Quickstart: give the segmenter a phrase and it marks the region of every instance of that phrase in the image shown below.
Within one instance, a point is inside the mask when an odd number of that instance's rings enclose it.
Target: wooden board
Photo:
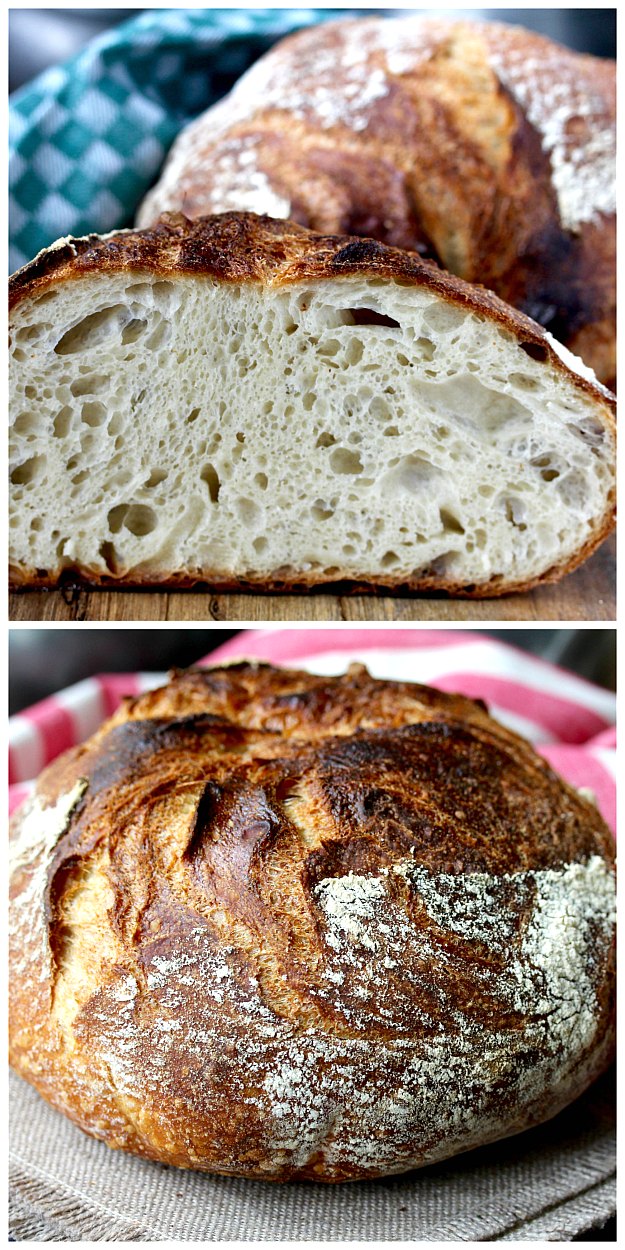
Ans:
[[[99,591],[85,589],[23,592],[10,595],[9,619],[23,622],[138,621],[181,622],[342,621],[442,621],[446,622],[525,621],[610,621],[616,618],[615,567],[615,540],[612,536],[586,564],[559,583],[538,588],[527,594],[482,600],[463,600],[440,597],[397,597],[390,595],[334,595],[323,593],[303,595],[221,594],[207,592]]]

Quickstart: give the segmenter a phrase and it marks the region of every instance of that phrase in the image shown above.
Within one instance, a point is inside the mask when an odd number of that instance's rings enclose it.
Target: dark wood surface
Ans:
[[[306,595],[276,595],[198,592],[133,591],[74,589],[22,592],[10,595],[9,614],[11,621],[29,622],[131,621],[192,622],[329,621],[333,622],[402,621],[484,622],[489,621],[613,621],[616,616],[615,538],[611,536],[585,565],[556,584],[542,586],[529,593],[493,599],[465,600],[436,597],[397,597],[390,595],[340,595],[313,593]]]

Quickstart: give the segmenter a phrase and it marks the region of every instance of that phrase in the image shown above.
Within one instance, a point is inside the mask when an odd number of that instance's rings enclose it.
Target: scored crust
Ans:
[[[484,289],[463,282],[415,255],[365,239],[316,235],[294,224],[246,214],[233,213],[193,222],[177,214],[166,216],[151,230],[59,241],[11,279],[10,293],[13,315],[61,284],[87,277],[118,273],[203,277],[225,284],[253,283],[269,289],[286,288],[293,284],[345,278],[380,279],[434,293],[449,303],[486,319],[512,334],[528,356],[547,363],[581,395],[592,399],[607,442],[613,440],[613,396],[539,326]],[[340,558],[332,562],[331,572],[282,565],[270,574],[243,573],[238,577],[219,565],[198,569],[158,567],[158,563],[127,572],[67,563],[54,567],[31,567],[27,561],[15,561],[10,574],[15,587],[55,585],[62,573],[96,585],[136,586],[163,585],[183,587],[207,581],[220,588],[291,589],[348,580],[358,585],[405,588],[414,591],[442,591],[469,596],[497,595],[530,588],[542,581],[556,580],[585,560],[613,527],[614,511],[611,492],[606,503],[575,551],[532,576],[496,574],[479,580],[454,578],[453,573],[425,568],[413,574],[386,574],[383,569],[357,576]]]
[[[252,1177],[337,1181],[403,1172],[549,1119],[607,1067],[613,1052],[613,849],[609,832],[592,804],[562,782],[522,739],[492,721],[481,704],[408,683],[375,682],[360,665],[336,679],[245,663],[177,675],[169,686],[127,702],[86,744],[65,754],[42,774],[36,793],[14,819],[11,921],[11,1062],[50,1102],[107,1144],[180,1166]]]

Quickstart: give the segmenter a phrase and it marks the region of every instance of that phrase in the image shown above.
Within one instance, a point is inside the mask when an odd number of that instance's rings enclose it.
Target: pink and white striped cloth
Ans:
[[[591,788],[607,823],[615,830],[616,807],[615,720],[616,704],[614,695],[574,675],[500,641],[472,631],[383,628],[245,629],[199,663],[212,663],[244,657],[304,668],[320,674],[338,674],[353,660],[363,661],[375,677],[417,681],[485,700],[495,718],[528,738],[562,776],[575,786]],[[164,673],[102,674],[83,681],[35,705],[10,720],[10,806],[13,811],[30,790],[29,782],[58,754],[88,737],[127,695],[134,695],[164,682]]]

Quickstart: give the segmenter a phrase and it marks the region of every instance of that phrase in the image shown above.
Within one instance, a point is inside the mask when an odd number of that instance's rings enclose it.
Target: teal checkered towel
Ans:
[[[13,271],[60,236],[106,231],[130,224],[139,201],[155,179],[170,144],[182,126],[221,97],[260,54],[290,31],[339,14],[339,9],[232,9],[159,10],[147,12],[105,33],[65,65],[48,70],[13,96],[10,103],[10,264]]]

